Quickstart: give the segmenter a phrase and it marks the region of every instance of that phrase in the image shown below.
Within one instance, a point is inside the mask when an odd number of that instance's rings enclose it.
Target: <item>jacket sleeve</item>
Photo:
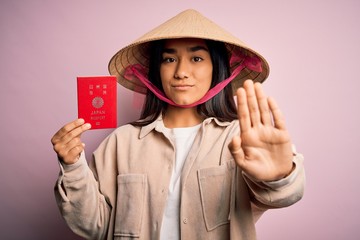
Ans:
[[[71,165],[67,165],[60,163],[60,174],[55,187],[55,196],[58,206],[63,217],[73,232],[87,239],[104,239],[106,236],[111,208],[107,203],[104,196],[99,191],[98,184],[86,161],[84,151],[77,162]]]
[[[252,179],[247,175],[243,172],[244,178],[250,190],[252,197],[253,204],[257,207],[256,211],[260,210],[260,212],[271,208],[280,208],[289,206],[295,203],[300,200],[303,196],[304,192],[305,180],[305,174],[303,164],[303,156],[298,153],[294,153],[293,162],[295,167],[291,174],[285,178],[277,181],[267,182],[259,182]]]

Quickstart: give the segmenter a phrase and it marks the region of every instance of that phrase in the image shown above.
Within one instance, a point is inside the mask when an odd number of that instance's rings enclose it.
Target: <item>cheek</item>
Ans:
[[[162,81],[165,80],[170,79],[172,76],[172,70],[168,67],[160,67],[160,77]]]
[[[162,67],[160,67],[160,78],[162,82],[162,79],[164,79],[164,71]]]
[[[168,72],[163,69],[165,68],[160,68],[160,79],[163,87],[163,89],[166,84],[166,79],[168,79]]]
[[[204,79],[203,84],[205,86],[209,89],[211,87],[212,79],[212,68],[213,67],[204,69],[204,71],[202,75],[203,75],[202,79]]]

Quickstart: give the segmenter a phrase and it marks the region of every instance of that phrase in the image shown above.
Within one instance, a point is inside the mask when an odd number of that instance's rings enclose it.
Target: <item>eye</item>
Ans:
[[[198,57],[193,57],[193,61],[196,62],[201,62],[203,59],[204,58]]]
[[[175,62],[175,58],[169,57],[165,57],[162,59],[162,63],[170,63]]]

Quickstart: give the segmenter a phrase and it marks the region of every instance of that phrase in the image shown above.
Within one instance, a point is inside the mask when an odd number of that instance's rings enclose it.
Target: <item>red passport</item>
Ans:
[[[88,77],[77,77],[78,108],[78,117],[84,119],[86,123],[90,123],[92,127],[91,129],[114,128],[118,127],[117,126],[117,82],[115,76],[90,76]]]

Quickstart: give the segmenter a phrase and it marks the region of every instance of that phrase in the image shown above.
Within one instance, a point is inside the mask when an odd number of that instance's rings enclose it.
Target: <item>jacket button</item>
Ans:
[[[183,221],[184,224],[187,224],[188,221],[187,218],[184,218]]]

